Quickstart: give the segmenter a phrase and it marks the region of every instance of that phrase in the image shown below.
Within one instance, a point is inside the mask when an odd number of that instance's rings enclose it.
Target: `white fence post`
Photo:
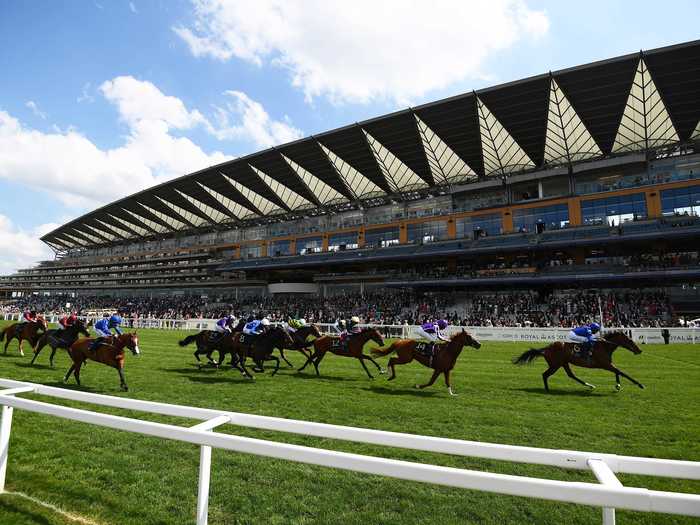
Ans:
[[[592,471],[599,482],[604,485],[614,487],[621,487],[623,486],[608,465],[603,460],[597,459],[589,459],[587,462]],[[602,509],[603,525],[615,525],[616,521],[615,512],[615,508],[605,507]]]
[[[211,446],[205,445],[200,445],[200,455],[199,476],[197,506],[197,525],[207,525],[208,521],[208,508],[211,470],[211,457],[212,451]],[[193,430],[204,430],[209,431],[217,426],[231,422],[229,416],[219,416],[190,427]]]
[[[13,407],[2,405],[2,418],[0,422],[0,493],[5,492],[5,483],[9,450],[9,446],[11,427],[13,411]]]

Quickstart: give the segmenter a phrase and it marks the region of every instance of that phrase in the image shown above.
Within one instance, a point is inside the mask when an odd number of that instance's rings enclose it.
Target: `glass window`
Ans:
[[[400,243],[399,242],[399,227],[393,227],[391,228],[386,228],[367,230],[365,234],[365,243],[366,247],[385,247]]]
[[[633,188],[649,184],[651,183],[645,171],[631,174],[605,174],[581,175],[576,177],[575,188],[575,192],[580,195],[618,190],[628,188]]]
[[[501,189],[486,190],[460,193],[453,195],[453,209],[456,211],[469,211],[503,205],[507,203],[506,194],[505,190]]]
[[[261,246],[258,244],[247,245],[241,246],[240,253],[240,257],[243,259],[256,258],[260,257],[262,253]]]
[[[272,241],[269,243],[268,256],[280,256],[291,255],[291,240],[279,240],[277,241]]]
[[[538,231],[538,224],[541,224],[540,228],[548,230],[552,230],[564,228],[569,225],[569,218],[568,205],[564,204],[556,205],[514,210],[513,215],[513,224],[516,231],[527,232],[534,232]]]
[[[428,221],[415,224],[409,224],[407,227],[407,238],[409,243],[426,243],[447,239],[447,221]]]
[[[349,232],[347,233],[342,233],[331,235],[329,238],[328,251],[334,251],[356,249],[358,248],[358,232]]]
[[[322,237],[309,237],[307,238],[302,238],[297,240],[296,244],[296,248],[297,254],[301,254],[316,253],[321,251],[322,247]]]
[[[700,186],[692,186],[690,187],[665,190],[661,192],[662,213],[667,216],[678,215],[687,215],[700,216]]]
[[[502,218],[501,214],[487,214],[475,216],[459,218],[456,222],[456,234],[457,238],[474,238],[474,231],[479,231],[486,235],[500,235],[502,232]]]
[[[613,226],[621,224],[625,222],[647,218],[646,202],[644,193],[637,193],[629,195],[587,200],[581,202],[581,209],[583,224],[586,225],[607,224]]]
[[[649,170],[652,184],[665,183],[675,181],[694,179],[700,177],[700,156],[696,156],[662,159],[650,163]]]

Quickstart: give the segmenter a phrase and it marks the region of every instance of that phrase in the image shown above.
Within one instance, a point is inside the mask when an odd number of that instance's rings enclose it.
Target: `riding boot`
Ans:
[[[97,337],[99,338],[95,339],[89,348],[90,351],[94,353],[97,349],[103,342],[104,341],[104,337]]]

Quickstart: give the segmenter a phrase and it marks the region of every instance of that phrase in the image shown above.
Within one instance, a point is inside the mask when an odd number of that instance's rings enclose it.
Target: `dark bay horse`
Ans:
[[[5,338],[6,342],[4,348],[4,353],[6,353],[10,342],[16,338],[19,342],[19,351],[21,356],[24,356],[23,347],[23,343],[26,339],[33,348],[42,332],[46,331],[48,326],[46,321],[42,316],[38,316],[37,321],[21,323],[15,323],[0,331],[0,342]]]
[[[194,342],[196,343],[196,349],[193,355],[200,364],[201,362],[200,356],[203,355],[207,358],[209,365],[216,365],[216,362],[212,359],[211,355],[215,350],[220,350],[219,346],[225,338],[229,337],[233,334],[228,333],[224,334],[210,330],[203,330],[196,334],[189,335],[178,342],[179,346],[184,347]]]
[[[481,347],[481,343],[463,329],[447,342],[435,345],[434,350],[425,352],[419,351],[421,342],[410,339],[401,339],[393,343],[386,349],[376,349],[371,352],[373,356],[386,356],[395,352],[397,356],[391,358],[388,363],[388,367],[391,371],[391,375],[388,380],[396,379],[395,365],[408,363],[415,359],[423,365],[434,370],[432,377],[427,383],[415,387],[422,389],[432,385],[440,375],[444,374],[446,384],[450,395],[457,395],[453,392],[450,382],[450,375],[460,354],[466,345],[477,349]]]
[[[301,327],[294,332],[290,334],[293,341],[291,348],[279,349],[281,358],[291,367],[294,365],[285,357],[284,352],[285,349],[299,351],[306,357],[307,361],[311,355],[309,348],[313,345],[313,340],[309,341],[308,337],[320,338],[322,335],[317,325],[312,324]]]
[[[80,370],[83,364],[88,360],[99,362],[117,369],[120,379],[120,386],[122,390],[128,391],[128,387],[125,381],[123,369],[125,356],[124,348],[128,348],[136,356],[140,356],[137,332],[125,333],[112,338],[98,347],[95,351],[91,351],[90,347],[95,338],[82,338],[72,344],[69,350],[73,363],[64,377],[66,383],[73,372],[77,383],[80,386]]]
[[[221,342],[219,349],[220,358],[216,366],[221,366],[227,354],[231,354],[231,365],[251,380],[253,377],[248,371],[245,364],[247,357],[251,357],[256,365],[255,372],[263,372],[264,361],[271,360],[277,363],[272,375],[275,375],[279,369],[280,359],[271,354],[275,348],[279,349],[292,347],[293,343],[291,336],[284,328],[277,326],[269,329],[264,333],[253,336],[241,333],[227,335]]]
[[[548,378],[555,373],[558,369],[563,367],[568,376],[579,383],[592,389],[594,385],[581,380],[572,371],[570,365],[574,365],[587,368],[595,368],[607,370],[615,374],[616,378],[616,389],[621,390],[620,379],[621,375],[642,389],[643,385],[613,365],[612,356],[616,348],[621,347],[628,349],[634,354],[640,354],[642,350],[622,331],[613,331],[605,334],[604,338],[595,341],[590,359],[581,356],[576,352],[574,343],[556,341],[545,348],[528,350],[513,360],[513,364],[520,365],[527,364],[540,357],[544,357],[550,367],[542,375],[546,392],[549,392]]]
[[[79,334],[83,334],[86,338],[90,336],[85,325],[81,320],[77,320],[74,324],[64,329],[56,329],[48,330],[40,336],[36,344],[33,357],[30,364],[34,363],[41,351],[47,344],[51,347],[52,351],[50,355],[50,366],[54,369],[54,358],[58,348],[68,350],[73,343],[77,340]]]
[[[313,341],[314,353],[308,357],[306,362],[299,370],[299,372],[303,371],[309,363],[313,363],[317,376],[320,375],[319,370],[319,364],[328,351],[342,357],[350,357],[358,359],[363,367],[369,378],[373,378],[366,366],[364,361],[368,360],[376,366],[380,374],[385,373],[378,363],[370,356],[363,354],[364,344],[371,340],[381,347],[385,344],[382,336],[376,328],[369,327],[364,329],[359,333],[348,336],[348,340],[345,344],[341,344],[338,337],[328,336],[321,337]]]

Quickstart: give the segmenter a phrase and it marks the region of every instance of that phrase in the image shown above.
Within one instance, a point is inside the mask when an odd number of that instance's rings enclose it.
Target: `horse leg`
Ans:
[[[274,376],[278,371],[280,367],[280,359],[273,355],[268,356],[268,360],[274,360],[276,363],[275,369],[273,371],[271,375]]]
[[[318,355],[318,351],[316,351],[312,354],[310,351],[309,354],[304,354],[307,358],[306,362],[304,364],[301,368],[298,369],[298,373],[304,370],[308,365],[308,364],[313,362],[314,360]]]
[[[41,351],[45,345],[43,343],[39,345],[34,349],[34,354],[30,363],[32,365],[34,364],[36,359]]]
[[[387,380],[392,380],[396,378],[395,365],[399,363],[399,365],[408,363],[413,360],[413,356],[412,352],[403,352],[400,350],[396,352],[396,357],[391,357],[388,363],[388,367],[391,371],[391,375]]]
[[[644,385],[639,382],[628,375],[616,367],[611,363],[606,369],[616,374],[616,378],[618,382],[617,386],[619,391],[619,376],[625,377],[627,379],[639,387],[639,388],[644,389]]]
[[[365,364],[365,356],[364,356],[361,354],[357,359],[359,360],[363,368],[367,374],[370,379],[372,379],[374,378],[369,371]]]
[[[550,365],[550,366],[542,375],[546,392],[549,392],[548,379],[548,378],[556,372],[560,367],[561,366],[556,366]]]
[[[52,351],[50,355],[50,364],[51,368],[55,368],[54,359],[57,349],[57,347],[52,347]],[[35,356],[36,358],[36,353]]]
[[[446,370],[445,372],[444,370],[444,375],[445,383],[448,389],[449,394],[452,396],[457,396],[457,394],[452,389],[450,380],[451,378],[451,370]]]
[[[380,375],[381,375],[385,374],[385,370],[383,370],[379,364],[370,356],[364,355],[363,353],[363,358],[367,359],[374,364],[374,365],[377,369]]]
[[[315,368],[316,374],[318,376],[320,376],[319,366],[321,361],[322,361],[325,356],[327,352],[323,351],[324,352],[319,352],[318,355],[312,362]]]
[[[240,367],[239,370],[242,370],[242,372],[246,377],[250,379],[254,379],[253,375],[250,374],[245,365],[246,358],[246,354],[240,355],[239,353],[239,359],[238,363]]]
[[[563,367],[567,375],[574,380],[583,385],[586,386],[591,389],[596,389],[595,385],[586,382],[577,377],[573,372],[569,364],[567,363],[562,366]]]
[[[285,357],[284,352],[284,350],[280,348],[279,350],[280,354],[281,357],[284,361],[289,367],[293,368],[295,366]]]
[[[118,367],[117,369],[119,374],[120,380],[120,388],[124,391],[128,391],[128,387],[125,380],[123,369],[122,367]]]
[[[73,372],[75,368],[75,363],[71,364],[71,365],[64,378],[64,383],[68,383],[67,382],[70,376]]]
[[[74,370],[74,376],[76,380],[76,382],[80,387],[80,370],[82,365],[84,361],[77,361],[79,362],[75,363]]]
[[[21,336],[19,339],[19,350],[20,356],[24,357],[23,344],[24,340]]]
[[[434,384],[434,383],[441,373],[440,371],[436,370],[433,373],[431,378],[428,383],[421,385],[417,384],[415,388],[422,389],[423,389],[430,386]]]

